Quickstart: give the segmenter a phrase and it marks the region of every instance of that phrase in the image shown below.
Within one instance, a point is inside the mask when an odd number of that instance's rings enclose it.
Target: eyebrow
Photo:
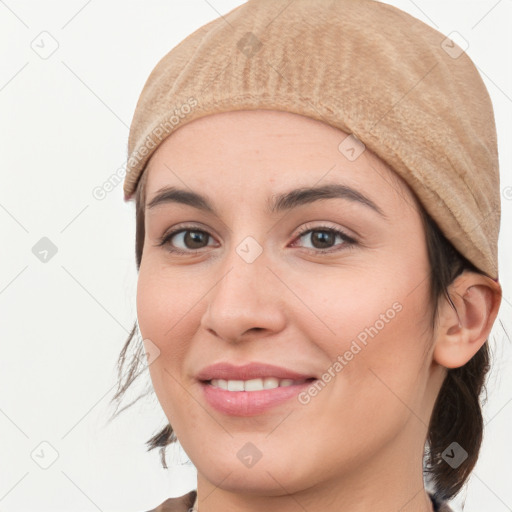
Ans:
[[[373,210],[386,219],[384,212],[371,200],[360,192],[348,186],[339,184],[328,184],[323,186],[298,188],[275,196],[272,200],[267,200],[267,211],[270,213],[277,213],[291,209],[320,200],[335,198],[344,199],[361,204]],[[152,209],[159,205],[170,203],[178,203],[188,205],[201,210],[218,216],[218,213],[208,199],[204,196],[195,192],[175,187],[165,187],[158,190],[155,195],[145,208]]]

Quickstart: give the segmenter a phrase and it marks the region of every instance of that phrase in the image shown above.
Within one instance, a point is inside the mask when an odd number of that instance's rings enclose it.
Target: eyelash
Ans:
[[[305,225],[303,229],[298,234],[296,238],[298,239],[311,232],[323,232],[332,233],[342,238],[344,243],[340,245],[346,249],[312,249],[306,248],[307,251],[316,254],[324,254],[336,252],[353,248],[354,245],[357,245],[357,241],[339,229],[327,226],[320,226],[310,227],[309,225]],[[169,245],[171,247],[169,242],[177,234],[182,232],[191,231],[203,233],[211,237],[211,235],[206,231],[194,226],[187,225],[185,226],[181,226],[170,232],[163,235],[159,240],[157,246]],[[202,249],[195,249],[185,250],[174,248],[167,248],[168,252],[176,254],[189,255],[198,253],[202,251]]]

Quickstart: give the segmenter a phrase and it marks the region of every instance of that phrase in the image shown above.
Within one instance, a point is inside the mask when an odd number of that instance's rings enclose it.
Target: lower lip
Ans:
[[[258,391],[228,391],[205,382],[201,382],[205,398],[209,405],[221,412],[225,414],[237,416],[250,416],[262,413],[296,396],[303,390],[307,388],[316,381],[312,380],[304,383]]]

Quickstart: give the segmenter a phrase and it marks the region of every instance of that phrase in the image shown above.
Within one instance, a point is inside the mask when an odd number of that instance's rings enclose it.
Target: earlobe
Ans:
[[[470,271],[464,271],[448,288],[449,294],[455,308],[443,297],[439,306],[439,320],[433,358],[439,364],[447,368],[456,368],[465,365],[478,351],[483,345],[487,339],[497,316],[501,300],[501,288],[500,284],[484,275]]]

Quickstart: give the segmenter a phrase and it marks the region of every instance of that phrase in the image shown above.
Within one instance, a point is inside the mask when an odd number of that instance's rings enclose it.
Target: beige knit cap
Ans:
[[[124,183],[125,200],[132,199],[139,179],[150,157],[161,142],[176,129],[197,118],[224,111],[260,109],[287,111],[322,121],[350,134],[383,160],[407,182],[430,215],[459,252],[490,277],[498,279],[498,240],[500,220],[499,162],[493,108],[488,92],[474,64],[463,50],[464,40],[456,34],[449,38],[412,16],[392,6],[371,0],[249,0],[242,5],[198,29],[162,58],[149,76],[138,101],[129,133],[127,172]]]

